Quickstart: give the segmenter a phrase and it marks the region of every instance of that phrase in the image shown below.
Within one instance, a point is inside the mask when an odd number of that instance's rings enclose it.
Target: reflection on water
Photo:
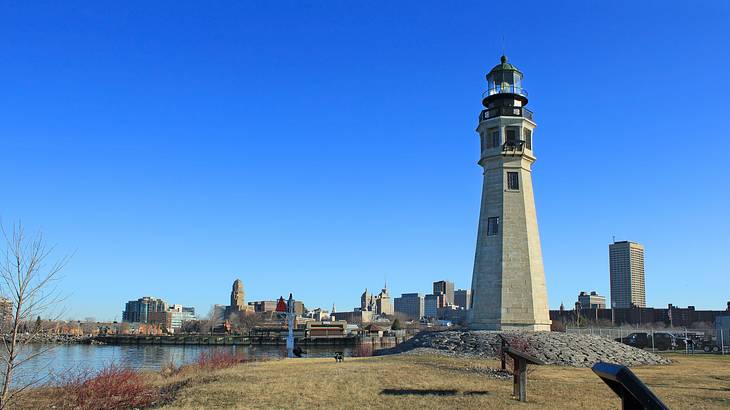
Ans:
[[[18,368],[14,378],[14,385],[22,386],[34,379],[41,378],[48,381],[53,379],[48,376],[78,369],[97,370],[112,363],[131,368],[152,371],[160,370],[161,366],[172,361],[177,365],[190,363],[196,360],[201,352],[209,352],[213,350],[227,350],[253,358],[280,358],[286,356],[286,348],[282,346],[242,346],[160,345],[71,345],[57,345],[51,350],[33,358]],[[348,356],[362,356],[368,353],[356,347],[330,346],[305,347],[306,357],[333,357],[334,352],[339,351]],[[49,349],[47,345],[29,346],[28,353],[33,354]]]

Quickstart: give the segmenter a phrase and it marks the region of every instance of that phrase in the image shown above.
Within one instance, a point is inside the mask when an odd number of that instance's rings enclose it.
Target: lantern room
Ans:
[[[520,101],[522,107],[527,104],[527,92],[523,87],[523,74],[514,66],[508,62],[507,57],[503,55],[501,58],[501,63],[495,66],[487,75],[488,90],[483,94],[483,105],[488,108],[491,101],[499,99],[516,99]]]

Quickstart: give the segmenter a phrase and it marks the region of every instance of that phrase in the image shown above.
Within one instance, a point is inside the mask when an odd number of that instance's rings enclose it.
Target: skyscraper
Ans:
[[[360,305],[360,309],[363,311],[373,311],[375,308],[375,300],[371,294],[369,292],[367,287],[361,296]]]
[[[424,316],[424,298],[422,294],[418,293],[404,293],[398,298],[394,298],[394,308],[395,312],[406,316],[412,319],[419,319]]]
[[[133,300],[126,303],[125,308],[122,314],[122,319],[124,322],[141,323],[147,323],[149,318],[149,313],[154,312],[165,312],[168,308],[168,304],[164,300],[154,297],[146,296],[137,300]]]
[[[619,241],[609,245],[611,304],[611,308],[628,308],[632,306],[642,307],[646,307],[645,293],[644,248],[641,244],[629,241]]]
[[[433,295],[444,294],[445,296],[445,300],[447,304],[454,304],[454,283],[446,280],[439,281],[433,282]]]
[[[445,294],[432,294],[430,295],[425,295],[424,300],[424,317],[431,318],[437,318],[438,314],[438,309],[445,306]]]
[[[536,124],[531,111],[525,108],[528,102],[527,93],[522,84],[523,74],[502,55],[501,62],[487,74],[488,89],[483,95],[482,105],[486,108],[480,112],[477,130],[481,143],[481,153],[479,163],[483,168],[483,184],[472,285],[472,305],[470,326],[475,329],[498,330],[513,329],[536,330],[550,330],[550,324],[546,286],[532,185],[531,168],[536,159],[533,149],[533,135]]]
[[[467,310],[471,309],[471,290],[459,289],[454,292],[454,304],[459,307],[463,309]]]

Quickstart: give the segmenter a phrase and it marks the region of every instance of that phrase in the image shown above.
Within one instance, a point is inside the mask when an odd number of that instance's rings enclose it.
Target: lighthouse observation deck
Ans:
[[[482,110],[479,115],[479,122],[485,121],[491,118],[502,116],[506,116],[523,117],[533,121],[533,113],[528,109],[524,107],[510,106],[496,106],[498,107],[489,108]]]

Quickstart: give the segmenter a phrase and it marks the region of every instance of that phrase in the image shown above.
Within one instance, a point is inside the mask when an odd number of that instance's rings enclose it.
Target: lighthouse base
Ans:
[[[469,323],[469,329],[476,330],[505,331],[551,331],[551,323],[529,324],[516,324],[494,323]]]

